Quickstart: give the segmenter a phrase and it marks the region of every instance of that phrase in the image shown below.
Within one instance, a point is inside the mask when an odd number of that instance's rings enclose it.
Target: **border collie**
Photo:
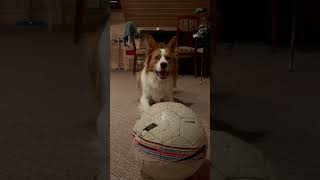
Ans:
[[[148,49],[145,61],[143,70],[138,74],[138,87],[142,89],[142,94],[140,98],[140,102],[139,107],[140,113],[147,110],[149,107],[155,103],[162,102],[174,102],[173,91],[176,85],[177,75],[177,58],[175,50],[176,46],[176,39],[175,35],[165,47],[161,48],[150,35],[148,39]]]

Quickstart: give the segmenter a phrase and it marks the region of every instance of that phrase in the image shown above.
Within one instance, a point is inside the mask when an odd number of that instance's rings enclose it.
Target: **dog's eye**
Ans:
[[[172,58],[169,56],[165,56],[165,59],[170,60]]]
[[[159,59],[162,57],[159,55],[158,55],[154,58]]]

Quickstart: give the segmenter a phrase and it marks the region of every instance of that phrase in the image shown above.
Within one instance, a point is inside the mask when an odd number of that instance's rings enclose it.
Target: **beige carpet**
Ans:
[[[138,117],[137,110],[137,106],[140,93],[136,86],[136,82],[131,72],[115,71],[110,73],[110,115],[111,119],[110,126],[110,174],[112,180],[117,179],[136,180],[143,179],[133,157],[131,146],[131,142],[132,140],[130,134],[133,127]],[[205,79],[204,83],[200,86],[199,78],[196,79],[192,76],[185,76],[179,78],[178,87],[175,97],[191,108],[196,112],[198,118],[205,128],[210,143],[210,83],[209,79]],[[208,172],[207,168],[202,167],[199,173],[198,173],[191,179],[201,179],[203,180],[208,179]],[[209,152],[206,158],[210,159]]]

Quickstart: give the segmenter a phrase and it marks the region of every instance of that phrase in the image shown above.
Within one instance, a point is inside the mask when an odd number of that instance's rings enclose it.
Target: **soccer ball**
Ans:
[[[133,149],[135,157],[142,171],[154,179],[159,180],[182,180],[192,175],[197,171],[204,161],[207,153],[207,138],[204,130],[200,123],[197,120],[194,111],[180,103],[166,102],[161,103],[157,103],[152,106],[145,112],[143,112],[140,118],[135,125],[132,132],[133,138]]]

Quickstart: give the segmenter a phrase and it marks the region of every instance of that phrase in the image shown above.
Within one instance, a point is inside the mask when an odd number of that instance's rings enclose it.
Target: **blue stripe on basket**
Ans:
[[[163,147],[162,147],[159,149],[171,152],[177,152],[177,150],[165,148]]]
[[[146,148],[138,144],[135,145],[138,150],[147,156],[151,156],[157,158],[161,160],[168,161],[172,161],[178,160],[182,159],[178,157],[167,156],[159,153],[155,153],[150,151]],[[203,159],[204,158],[200,155],[198,155],[194,157],[189,159],[184,160],[184,162],[189,162],[189,163]],[[177,150],[165,148],[166,147],[160,147],[160,150],[164,150],[168,152],[177,152]]]

